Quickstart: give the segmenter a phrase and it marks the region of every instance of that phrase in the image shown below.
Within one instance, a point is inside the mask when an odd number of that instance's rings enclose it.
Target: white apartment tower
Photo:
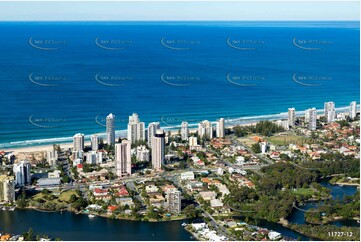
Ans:
[[[111,112],[106,118],[106,137],[107,143],[108,145],[112,145],[115,144],[115,114],[114,116]]]
[[[288,111],[288,124],[291,128],[292,127],[295,125],[296,117],[296,112],[295,108],[289,108]]]
[[[78,133],[73,136],[73,151],[74,153],[79,151],[80,150],[84,150],[84,134]]]
[[[189,146],[192,147],[199,145],[197,143],[197,137],[189,137]]]
[[[336,117],[335,105],[334,102],[325,102],[324,105],[324,115],[327,120],[327,122],[334,122]]]
[[[93,150],[86,153],[86,161],[88,164],[95,165],[97,162],[97,152]]]
[[[181,125],[181,139],[184,140],[188,140],[189,133],[188,122],[182,122]]]
[[[311,130],[316,130],[317,120],[317,115],[316,108],[310,108],[312,109],[307,109],[305,112],[305,123],[308,124],[308,128]]]
[[[31,178],[30,169],[31,167],[29,161],[25,160],[23,160],[16,164],[14,164],[13,170],[15,177],[15,184],[19,186],[23,186],[27,185],[31,183]]]
[[[167,210],[173,213],[180,213],[181,211],[181,192],[177,190],[171,189],[170,190],[166,192],[166,206]]]
[[[124,140],[123,139],[122,143],[116,143],[115,146],[115,161],[116,173],[118,177],[126,176],[127,175],[131,175],[131,145],[130,141]]]
[[[154,135],[156,131],[156,130],[160,129],[160,125],[159,122],[151,122],[153,123],[149,123],[148,126],[147,141],[148,147],[152,147],[152,138]]]
[[[216,134],[217,138],[224,138],[225,136],[225,123],[224,118],[221,118],[217,121],[216,126]]]
[[[164,160],[165,154],[165,135],[164,130],[160,129],[156,131],[156,132],[152,139],[152,156],[151,161],[152,159],[152,165],[154,170],[161,170],[161,167]]]
[[[13,176],[1,175],[0,176],[0,203],[4,203],[3,202],[7,203],[11,203],[15,201],[15,185],[14,178]]]
[[[97,151],[98,149],[98,136],[96,135],[92,135],[91,138],[91,148],[93,151]]]
[[[127,139],[132,143],[134,143],[138,141],[142,141],[145,140],[145,126],[144,122],[140,122],[138,115],[139,114],[133,113],[132,116],[129,116],[129,120],[128,127],[127,132],[128,130]]]
[[[213,138],[213,128],[211,122],[207,120],[204,120],[198,124],[198,134],[202,140],[203,137],[211,138],[209,139]]]
[[[349,115],[352,120],[356,118],[357,112],[357,103],[358,102],[354,101],[350,103],[350,106]]]
[[[151,160],[149,159],[150,157],[150,150],[146,148],[147,147],[143,145],[136,147],[136,155],[137,161],[141,161],[142,162]]]
[[[48,162],[50,166],[55,166],[58,159],[58,154],[57,150],[53,149],[49,150],[47,150],[47,162]]]

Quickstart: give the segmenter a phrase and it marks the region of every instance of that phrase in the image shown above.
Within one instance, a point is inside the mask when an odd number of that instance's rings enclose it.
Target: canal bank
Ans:
[[[330,178],[325,178],[320,181],[320,185],[326,188],[330,189],[331,200],[340,200],[345,196],[349,196],[354,195],[357,191],[357,186],[349,186],[333,185],[329,183]],[[306,211],[312,208],[317,208],[318,204],[323,202],[321,201],[317,202],[312,202],[306,202],[303,206],[299,206],[298,205],[299,209],[294,208],[292,212],[287,219],[290,224],[307,224],[305,219],[305,215]],[[359,223],[354,219],[341,219],[328,223],[339,227],[344,226],[359,227]]]
[[[264,220],[258,219],[249,219],[245,222],[276,231],[287,237],[299,240],[315,240],[315,238],[302,234],[283,225],[279,223],[275,223]],[[354,195],[357,191],[357,186],[347,186],[333,185],[328,182],[330,178],[326,178],[321,180],[320,184],[324,187],[330,189],[331,199],[335,200],[342,199],[345,195],[347,196]],[[287,218],[288,224],[307,224],[305,217],[306,212],[302,210],[307,210],[311,208],[316,208],[317,206],[315,202],[308,202],[304,206],[300,206],[301,210],[293,208],[292,212]],[[334,225],[338,227],[346,226],[347,227],[359,227],[360,225],[356,220],[352,219],[342,219],[328,223],[331,225]],[[245,221],[246,217],[233,217]]]

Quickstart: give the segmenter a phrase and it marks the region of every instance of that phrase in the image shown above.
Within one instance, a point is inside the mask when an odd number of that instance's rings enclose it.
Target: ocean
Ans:
[[[334,101],[337,108],[346,109],[350,102],[360,100],[360,57],[359,38],[360,31],[359,22],[147,22],[0,22],[0,149],[68,142],[75,133],[83,133],[88,137],[92,134],[105,132],[105,117],[110,113],[115,114],[117,134],[124,135],[129,116],[135,111],[146,124],[159,121],[163,128],[177,128],[182,121],[188,121],[193,126],[201,120],[215,121],[223,116],[231,124],[267,119],[284,118],[289,107],[295,107],[298,112],[313,107],[322,110],[324,101]]]

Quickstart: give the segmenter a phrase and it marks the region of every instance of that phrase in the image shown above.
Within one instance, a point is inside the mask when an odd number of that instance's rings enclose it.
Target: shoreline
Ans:
[[[145,221],[140,219],[126,218],[119,218],[117,217],[111,218],[112,214],[101,214],[93,213],[89,212],[79,211],[78,212],[70,209],[54,210],[45,210],[34,207],[33,207],[27,206],[29,207],[19,208],[21,207],[16,207],[16,209],[23,210],[33,210],[38,212],[47,213],[57,213],[68,212],[77,215],[93,215],[97,217],[108,218],[106,219],[116,220],[133,221],[149,223],[159,223],[166,222],[179,221],[191,219],[193,218],[186,218],[188,217],[183,218],[179,218],[166,220],[162,220],[158,221],[152,220]]]
[[[72,137],[52,137],[54,138],[32,140],[20,141],[16,141],[10,142],[9,147],[4,147],[0,148],[0,151],[12,152],[17,153],[42,151],[46,151],[52,148],[53,144],[57,144],[64,148],[70,148],[72,145]],[[287,120],[287,112],[282,112],[282,113],[266,115],[262,115],[246,117],[242,117],[230,119],[229,117],[225,118],[228,125],[225,125],[225,128],[232,128],[236,126],[249,126],[254,125],[261,121],[266,121]],[[169,131],[173,134],[177,134],[181,126],[176,124],[175,126],[161,127],[163,129],[167,132]],[[106,133],[102,132],[98,133],[89,134],[85,135],[85,145],[90,145],[90,135],[98,135],[98,137],[104,138]],[[126,135],[127,130],[116,130],[116,136],[122,138],[126,137],[125,132]],[[348,106],[336,108],[339,113],[348,113]],[[296,118],[303,118],[305,111],[303,110],[301,111],[296,111]],[[198,125],[195,123],[188,123],[192,128],[189,128],[189,132],[193,132],[197,130],[197,127],[192,127]],[[321,118],[323,109],[317,109],[317,118]],[[11,145],[11,143],[20,143],[23,142],[30,142],[30,144],[26,145],[20,146],[16,144]],[[55,141],[55,139],[66,139],[66,141]],[[31,144],[31,142],[39,142],[37,144]],[[361,106],[357,105],[358,112]],[[214,124],[215,120],[210,123]]]
[[[8,148],[0,149],[0,151],[4,151],[7,153],[12,153],[16,155],[20,153],[28,153],[41,152],[45,152],[53,149],[53,145],[59,145],[63,149],[68,149],[73,147],[73,143],[71,142],[58,143],[54,142],[56,143],[40,145],[28,146],[20,147]],[[230,129],[236,126],[250,126],[255,125],[259,122],[253,122],[251,123],[235,125],[229,125],[224,128],[226,128]],[[178,134],[178,130],[167,130],[165,129],[166,133],[170,131],[172,135]],[[197,131],[197,128],[189,128],[189,133],[193,133]],[[91,142],[89,140],[85,140],[87,141],[84,141],[84,146],[90,146]],[[124,138],[125,137],[119,136],[120,138]]]
[[[346,186],[354,186],[358,187],[361,185],[358,183],[350,183],[340,182],[336,182],[334,183],[330,183],[331,185]]]
[[[309,222],[305,220],[306,223],[312,225],[328,225],[332,223],[333,222],[339,221],[342,220],[354,220],[358,221],[360,219],[356,217],[349,218],[345,218],[341,216],[336,216],[338,217],[330,217],[326,219],[328,219],[327,221],[313,222]]]

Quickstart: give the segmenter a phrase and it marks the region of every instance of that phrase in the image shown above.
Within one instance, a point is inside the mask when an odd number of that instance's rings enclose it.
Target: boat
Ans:
[[[10,208],[9,207],[9,211],[14,211],[16,207],[15,206]]]
[[[92,214],[89,214],[88,217],[90,218],[94,218],[96,216]]]
[[[185,227],[187,224],[186,223],[182,223],[181,226]]]

